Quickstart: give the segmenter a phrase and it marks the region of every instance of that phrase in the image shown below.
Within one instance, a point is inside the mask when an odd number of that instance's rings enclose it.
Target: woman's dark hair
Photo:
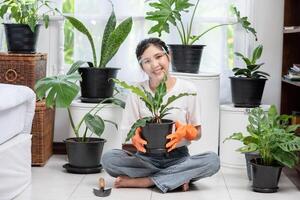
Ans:
[[[147,48],[151,45],[153,45],[159,48],[163,48],[161,49],[163,50],[168,54],[169,54],[169,50],[168,47],[165,42],[161,40],[158,38],[147,38],[149,39],[145,39],[140,42],[137,46],[136,51],[136,56],[139,61],[141,56]]]

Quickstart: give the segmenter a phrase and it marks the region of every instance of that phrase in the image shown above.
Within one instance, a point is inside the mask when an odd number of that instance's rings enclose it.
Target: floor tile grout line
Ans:
[[[221,172],[223,180],[225,184],[225,186],[227,190],[230,200],[233,200],[228,186],[224,175],[222,170],[221,168]]]
[[[75,187],[73,191],[71,193],[67,199],[68,200],[70,200],[72,196],[78,188],[79,186],[83,181],[83,179],[87,176],[85,175],[84,175],[79,182]]]

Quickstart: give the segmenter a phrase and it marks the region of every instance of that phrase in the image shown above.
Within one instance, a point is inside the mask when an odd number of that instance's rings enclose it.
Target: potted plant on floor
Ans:
[[[168,112],[173,109],[179,109],[175,107],[170,107],[171,103],[180,98],[185,96],[196,95],[195,93],[182,93],[169,97],[164,103],[163,98],[167,93],[167,89],[166,84],[167,76],[165,75],[163,79],[158,86],[155,91],[153,95],[144,88],[141,88],[136,86],[128,85],[126,82],[115,79],[113,81],[125,89],[127,89],[138,96],[145,104],[151,113],[151,116],[146,117],[139,119],[132,125],[130,130],[127,135],[126,140],[127,141],[134,136],[136,128],[140,127],[142,128],[141,134],[143,138],[148,142],[146,146],[147,152],[155,153],[159,153],[166,152],[165,146],[167,142],[166,136],[172,132],[172,127],[174,122],[165,118],[169,113]]]
[[[253,51],[251,56],[247,57],[242,54],[238,52],[235,52],[235,55],[243,59],[246,65],[246,68],[233,68],[234,76],[230,77],[231,83],[232,101],[235,107],[256,107],[260,105],[264,89],[265,83],[269,74],[258,69],[265,63],[257,63],[257,60],[261,57],[263,49],[263,45],[258,45]]]
[[[87,37],[90,44],[93,56],[93,62],[85,62],[81,61],[78,65],[78,70],[82,77],[82,79],[80,83],[81,87],[81,98],[82,102],[100,102],[102,99],[111,97],[113,94],[114,86],[114,82],[109,79],[116,78],[119,68],[114,68],[106,67],[107,64],[113,57],[117,52],[119,48],[126,38],[131,30],[132,26],[132,18],[130,17],[121,22],[117,27],[116,24],[116,17],[112,6],[112,11],[110,16],[105,27],[102,39],[101,52],[100,59],[99,63],[96,55],[96,51],[93,38],[90,32],[82,22],[74,17],[70,16],[65,16],[66,18],[74,27],[76,29]],[[82,65],[88,63],[88,67],[81,67]]]
[[[37,82],[35,88],[38,99],[46,98],[46,104],[49,108],[54,106],[67,109],[71,126],[75,135],[73,138],[68,138],[65,140],[69,163],[64,166],[68,171],[78,173],[91,173],[100,172],[102,167],[100,163],[103,147],[106,140],[101,138],[100,138],[105,128],[105,122],[111,123],[117,127],[116,123],[101,118],[97,113],[106,106],[105,103],[109,101],[109,102],[118,106],[124,107],[124,102],[113,97],[104,99],[93,107],[89,112],[85,114],[78,124],[75,125],[69,108],[72,102],[76,97],[79,91],[79,86],[75,83],[82,78],[80,76],[75,70],[79,63],[74,63],[67,74],[43,78]],[[80,128],[84,123],[86,127],[83,133],[79,132]],[[91,137],[93,133],[99,137]],[[89,130],[91,134],[87,136]]]
[[[256,38],[256,31],[249,25],[251,24],[246,17],[241,17],[239,12],[236,7],[233,8],[233,12],[237,19],[237,21],[233,23],[227,23],[215,25],[204,31],[201,34],[195,35],[192,33],[192,29],[194,17],[200,0],[197,0],[196,5],[192,4],[189,0],[159,0],[156,2],[149,3],[149,6],[155,10],[146,13],[146,19],[157,22],[158,23],[151,27],[148,33],[158,33],[159,37],[164,32],[169,33],[170,24],[171,25],[175,26],[178,33],[181,39],[181,44],[172,44],[168,45],[172,52],[172,67],[173,71],[181,72],[194,73],[198,73],[203,49],[205,45],[194,45],[194,43],[200,39],[204,35],[210,31],[222,26],[234,25],[239,24],[247,31],[251,32]],[[189,12],[194,5],[194,9],[191,18],[185,28],[181,17],[184,12]]]
[[[249,117],[249,125],[246,127],[251,137],[239,133],[239,137],[232,137],[232,139],[237,139],[244,142],[248,137],[248,142],[242,147],[237,150],[241,152],[251,152],[258,151],[260,155],[260,158],[255,158],[250,161],[252,167],[253,177],[253,190],[259,192],[264,192],[268,193],[277,191],[278,187],[278,182],[281,174],[281,170],[284,165],[291,168],[297,164],[299,160],[298,156],[298,152],[300,149],[300,138],[294,134],[299,125],[288,125],[291,118],[291,116],[278,114],[275,106],[273,104],[267,113],[263,111],[263,109],[258,107],[251,110]]]
[[[49,21],[49,13],[53,13],[60,12],[55,8],[51,8],[49,0],[3,0],[0,4],[0,17],[5,20],[7,14],[9,19],[12,23],[4,23],[4,27],[6,36],[7,46],[8,52],[19,53],[35,53],[36,49],[36,43],[38,39],[39,30],[41,25],[40,21],[43,21],[46,28],[48,27]]]

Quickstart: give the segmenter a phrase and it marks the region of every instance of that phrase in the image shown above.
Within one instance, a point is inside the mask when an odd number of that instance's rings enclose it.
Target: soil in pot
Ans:
[[[168,141],[165,137],[171,133],[172,133],[172,130],[174,122],[171,120],[162,120],[162,123],[147,123],[146,126],[142,127],[142,137],[147,141],[147,145],[145,145],[147,153],[165,153],[167,152],[165,146]]]

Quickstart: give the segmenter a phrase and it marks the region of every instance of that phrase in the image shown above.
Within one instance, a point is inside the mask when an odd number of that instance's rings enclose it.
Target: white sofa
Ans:
[[[34,115],[35,105],[35,93],[29,88],[25,86],[20,86],[5,84],[0,84],[0,200],[8,200],[13,198],[20,193],[30,184],[31,178],[31,128]]]

